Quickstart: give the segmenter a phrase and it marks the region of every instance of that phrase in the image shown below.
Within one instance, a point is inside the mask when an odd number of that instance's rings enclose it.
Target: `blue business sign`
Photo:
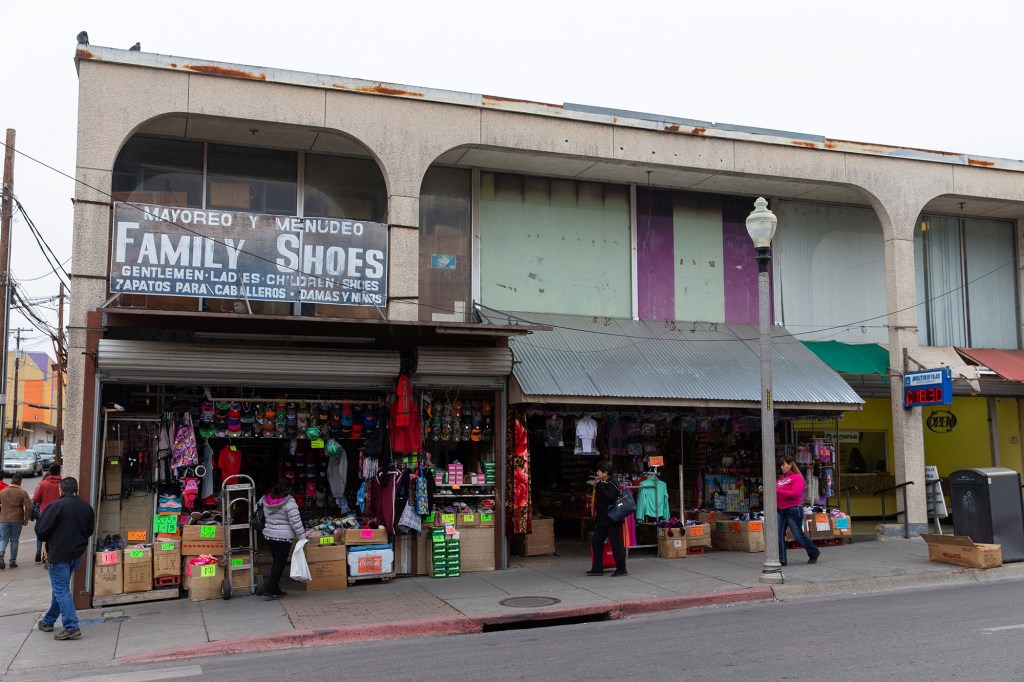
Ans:
[[[908,408],[921,406],[952,403],[952,383],[951,370],[947,368],[914,372],[904,374],[904,406]]]

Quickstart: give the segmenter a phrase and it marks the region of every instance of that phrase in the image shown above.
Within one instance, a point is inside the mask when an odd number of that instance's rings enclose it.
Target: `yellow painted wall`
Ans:
[[[937,466],[942,478],[959,469],[993,466],[989,435],[987,398],[956,396],[951,406],[934,406],[921,408],[926,464]],[[996,402],[1001,460],[1000,465],[1024,473],[1024,458],[1020,441],[1021,429],[1017,398],[997,398]],[[862,411],[845,413],[839,428],[844,431],[869,430],[885,430],[888,434],[888,471],[894,472],[890,399],[869,398]],[[878,495],[852,494],[851,499],[852,516],[879,516],[881,507]],[[926,426],[928,416],[937,410],[948,410],[955,415],[957,422],[953,430],[947,433],[935,433]],[[889,493],[886,498],[886,513],[891,515],[896,503],[895,494]],[[850,484],[851,478],[841,478],[841,488]],[[845,510],[846,504],[844,495],[840,500],[840,506]],[[923,485],[923,471],[919,483]],[[871,469],[871,457],[867,457]],[[849,452],[845,446],[843,452]]]

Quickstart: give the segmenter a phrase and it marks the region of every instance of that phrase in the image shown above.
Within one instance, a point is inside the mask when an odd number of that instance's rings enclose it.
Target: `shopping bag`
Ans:
[[[604,569],[615,568],[616,564],[613,552],[609,541],[606,541],[603,546],[602,559],[602,566]],[[593,549],[591,546],[591,554],[592,566],[593,564]]]
[[[304,552],[304,547],[308,541],[303,537],[296,544],[293,551],[291,561],[290,576],[292,580],[303,583],[307,583],[311,581],[311,576]]]
[[[422,521],[421,517],[416,511],[413,500],[410,498],[405,507],[401,515],[397,525],[398,529],[408,534],[420,534],[422,527]]]

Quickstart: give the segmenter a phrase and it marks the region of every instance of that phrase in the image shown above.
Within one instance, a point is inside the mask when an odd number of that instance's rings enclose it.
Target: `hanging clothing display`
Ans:
[[[422,434],[419,410],[408,382],[408,378],[403,375],[399,378],[397,395],[398,399],[389,405],[391,449],[396,453],[410,453],[422,451]]]
[[[506,485],[506,507],[509,532],[515,534],[532,532],[532,513],[530,489],[530,456],[526,429],[521,415],[509,420],[507,431],[507,466],[512,475],[508,477]]]
[[[545,421],[545,445],[549,447],[564,447],[563,434],[563,420],[561,416],[557,415],[552,415]]]
[[[578,455],[600,455],[595,445],[598,427],[596,422],[591,416],[585,416],[576,422],[576,444],[574,452]]]
[[[222,480],[230,476],[239,474],[241,470],[242,454],[240,450],[234,445],[229,444],[223,447],[219,452],[217,465],[221,472]]]
[[[195,434],[189,412],[185,412],[178,427],[174,440],[171,458],[171,468],[178,469],[184,467],[195,467],[198,463],[198,454],[196,445]]]
[[[640,483],[635,514],[638,519],[666,519],[670,518],[668,488],[666,484],[654,475],[650,475]]]

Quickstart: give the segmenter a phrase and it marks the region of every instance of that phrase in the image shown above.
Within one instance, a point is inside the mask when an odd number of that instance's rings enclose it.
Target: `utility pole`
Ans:
[[[55,463],[62,466],[63,424],[63,386],[66,367],[66,350],[64,342],[64,331],[63,324],[65,289],[62,281],[60,287],[58,321],[58,334],[56,348],[57,410],[55,449]]]
[[[21,343],[21,335],[23,331],[29,331],[24,329],[19,328],[14,330],[16,337],[16,350],[14,368],[14,379],[12,409],[12,441],[18,441],[20,437],[21,426],[21,412],[18,406],[19,380],[19,371],[22,358]]]
[[[14,179],[15,129],[7,129],[4,162],[4,171],[2,191],[2,201],[0,201],[0,317],[3,321],[0,325],[0,335],[2,335],[2,352],[3,362],[0,362],[0,386],[4,387],[0,395],[0,433],[4,430],[6,425],[7,385],[7,366],[9,323],[10,293],[9,282],[10,242],[12,215]]]

